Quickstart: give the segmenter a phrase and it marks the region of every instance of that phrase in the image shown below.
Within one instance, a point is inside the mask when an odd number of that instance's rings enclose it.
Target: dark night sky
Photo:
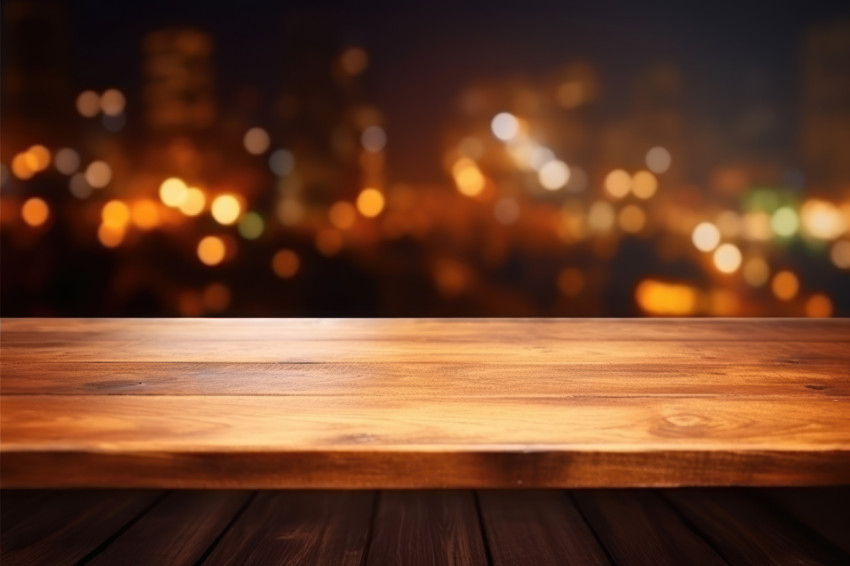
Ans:
[[[169,25],[192,25],[210,32],[216,41],[219,95],[225,103],[241,85],[257,85],[269,101],[279,78],[275,55],[286,17],[307,8],[339,23],[341,45],[359,43],[366,46],[371,56],[367,95],[386,113],[389,157],[395,176],[410,180],[432,180],[437,172],[440,131],[450,118],[457,93],[473,79],[516,76],[542,76],[575,57],[588,58],[600,67],[606,89],[606,111],[613,115],[627,110],[616,94],[626,92],[635,74],[653,63],[671,61],[683,70],[689,110],[704,121],[722,120],[748,101],[768,102],[781,116],[793,113],[797,71],[795,60],[802,31],[810,24],[850,15],[847,2],[742,2],[696,6],[693,2],[657,3],[550,2],[481,3],[476,7],[432,3],[414,8],[391,7],[383,9],[328,3],[174,1],[161,0],[133,3],[110,0],[85,0],[68,3],[74,82],[79,89],[117,86],[128,91],[131,104],[138,95],[141,38],[149,31]],[[779,148],[793,144],[793,120],[785,120],[777,134]]]

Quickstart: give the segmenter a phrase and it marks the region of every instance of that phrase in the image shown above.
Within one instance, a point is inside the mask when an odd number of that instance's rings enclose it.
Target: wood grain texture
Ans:
[[[574,490],[571,494],[585,518],[617,564],[628,564],[638,566],[678,566],[683,564],[713,566],[722,566],[727,563],[700,536],[693,532],[671,508],[649,490]]]
[[[570,499],[561,491],[480,491],[479,498],[483,525],[494,566],[525,564],[537,566],[560,566],[566,564],[577,566],[599,566],[611,564],[605,552]]]
[[[666,491],[666,496],[690,523],[711,543],[730,565],[817,565],[821,566],[847,564],[849,557],[824,544],[789,521],[784,516],[777,514],[743,491],[696,490]]]
[[[78,491],[61,493],[36,502],[25,517],[10,525],[4,524],[1,538],[2,554],[0,560],[4,566],[43,564],[58,566],[75,564],[91,553],[139,516],[160,497],[162,493],[149,491],[95,492]]]
[[[823,485],[850,482],[850,320],[656,320],[202,319],[5,319],[0,322],[0,472],[5,487],[372,487],[568,487],[648,485]]]
[[[468,566],[487,565],[487,560],[473,494],[469,492],[450,491],[408,492],[389,491],[380,493],[367,556],[366,565],[429,566],[435,565]]]
[[[304,491],[300,492],[261,492],[227,532],[204,562],[205,566],[238,564],[296,566],[311,566],[319,564],[330,564],[342,566],[359,566],[366,547],[371,514],[374,503],[374,494],[370,492],[355,492],[339,493]]]
[[[158,564],[196,564],[247,501],[250,493],[219,491],[213,492],[181,491],[168,494],[88,564],[95,566],[108,566],[116,564],[146,566]]]

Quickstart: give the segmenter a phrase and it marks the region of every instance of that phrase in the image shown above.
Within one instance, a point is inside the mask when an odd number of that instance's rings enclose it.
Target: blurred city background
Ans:
[[[485,5],[479,10],[450,4],[374,9],[327,5],[321,8],[276,2],[7,1],[2,3],[2,90],[0,142],[0,307],[4,316],[850,316],[850,11],[846,2],[738,5],[723,8],[631,3],[616,9],[600,3]]]

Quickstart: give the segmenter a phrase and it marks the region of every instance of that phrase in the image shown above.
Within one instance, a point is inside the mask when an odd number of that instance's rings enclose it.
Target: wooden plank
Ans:
[[[614,346],[611,341],[536,339],[515,335],[500,341],[484,334],[477,338],[453,342],[414,340],[373,340],[293,341],[280,339],[223,341],[198,338],[170,339],[166,336],[148,340],[128,339],[121,341],[82,341],[78,339],[54,342],[44,341],[20,344],[6,343],[1,351],[4,362],[24,363],[33,360],[60,362],[81,362],[95,360],[103,362],[230,362],[329,363],[378,362],[403,363],[447,362],[493,364],[520,363],[541,365],[577,363],[584,364],[615,363],[642,364],[675,363],[728,364],[730,358],[745,364],[774,364],[839,363],[850,355],[850,342],[840,341],[797,343],[793,342],[731,341],[620,341]]]
[[[717,550],[732,565],[771,564],[782,565],[791,564],[808,565],[837,565],[847,564],[848,556],[842,556],[805,532],[800,530],[750,495],[742,491],[724,490],[681,490],[664,492],[671,502]]]
[[[500,396],[544,397],[549,396],[741,396],[745,395],[811,397],[850,395],[850,380],[847,376],[846,360],[840,364],[816,360],[803,365],[788,363],[749,365],[728,361],[724,364],[678,363],[633,364],[619,363],[522,364],[430,363],[287,363],[177,362],[36,362],[4,362],[0,390],[3,395],[341,395],[376,396],[428,396],[443,397]]]
[[[43,504],[34,509],[32,514],[8,528],[4,525],[2,533],[2,554],[0,560],[4,566],[46,564],[58,566],[74,564],[94,551],[146,510],[162,495],[158,492],[149,491],[139,492],[95,492],[79,491],[62,493],[45,500]]]
[[[616,563],[621,564],[656,566],[678,566],[682,564],[720,566],[727,564],[709,544],[690,529],[677,514],[649,490],[576,490],[571,493],[583,515]]]
[[[159,564],[196,564],[247,501],[249,493],[222,491],[182,491],[170,493],[87,564],[95,566],[107,566],[116,564],[145,566]]]
[[[489,550],[494,565],[530,564],[536,566],[578,566],[605,565],[610,563],[604,551],[571,501],[561,491],[480,491],[479,496],[482,520]]]
[[[412,566],[449,565],[463,566],[486,565],[487,560],[473,494],[468,491],[395,492],[390,491],[380,493],[367,556],[366,565],[389,565]]]
[[[804,524],[845,553],[850,557],[850,508],[850,486],[826,488],[788,488],[765,490],[760,490],[760,495],[767,497],[799,521]]]
[[[259,487],[344,487],[348,485],[406,487],[619,486],[645,479],[655,485],[729,485],[787,485],[843,483],[850,477],[850,400],[844,397],[799,400],[744,398],[491,398],[455,399],[330,396],[218,396],[6,396],[2,402],[2,473],[6,487],[82,486],[86,485],[188,487]],[[226,468],[237,477],[226,477],[203,470],[202,463],[219,472]],[[60,462],[76,473],[55,467]]]
[[[369,492],[324,492],[302,491],[298,492],[268,492],[259,494],[216,546],[203,565],[208,566],[237,564],[268,565],[309,565],[326,564],[359,566],[366,546],[371,514],[374,502],[374,494]]]
[[[166,318],[129,319],[90,318],[5,318],[0,321],[0,328],[6,342],[23,342],[68,340],[89,341],[96,339],[109,341],[144,340],[184,340],[189,339],[218,340],[227,342],[253,340],[335,341],[349,339],[372,342],[436,341],[446,343],[471,342],[483,339],[506,341],[536,339],[595,341],[737,341],[741,340],[813,342],[824,341],[850,341],[847,335],[848,321],[844,319],[725,319],[721,318],[665,319],[498,318],[452,319],[400,318],[339,319],[329,318],[172,319]]]

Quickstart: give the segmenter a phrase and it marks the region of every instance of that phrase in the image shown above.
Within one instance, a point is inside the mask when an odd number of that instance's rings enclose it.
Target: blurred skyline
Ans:
[[[148,2],[141,8],[101,1],[73,2],[3,1],[0,222],[3,314],[125,315],[592,316],[685,315],[742,316],[847,316],[850,306],[850,6],[836,2],[692,8],[686,5],[503,4],[477,9],[446,4],[402,9],[252,2],[226,8],[201,2]]]

